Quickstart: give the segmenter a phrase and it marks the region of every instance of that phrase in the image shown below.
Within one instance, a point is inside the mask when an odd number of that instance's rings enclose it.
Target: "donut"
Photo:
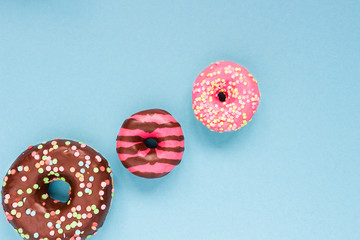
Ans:
[[[103,224],[110,207],[113,195],[113,183],[110,168],[105,158],[92,148],[81,142],[66,140],[57,139],[30,147],[19,156],[9,169],[3,181],[2,196],[2,205],[8,221],[15,229],[18,234],[24,239],[57,240],[65,239],[76,240],[84,239],[96,234],[98,230]],[[70,185],[69,198],[65,203],[54,199],[48,193],[49,184],[54,181],[65,181]]]
[[[224,132],[237,130],[246,125],[252,118],[258,107],[260,98],[260,94],[257,82],[247,69],[235,63],[227,61],[221,61],[212,64],[200,73],[193,85],[192,96],[192,106],[196,117],[200,122],[213,131],[220,132]]]
[[[184,136],[180,125],[171,114],[164,110],[158,109],[151,109],[149,110],[141,111],[133,115],[124,122],[117,137],[117,152],[122,164],[133,174],[145,178],[158,178],[167,175],[176,166],[180,163],[184,150]],[[147,140],[151,140],[156,141],[154,146],[147,146]]]

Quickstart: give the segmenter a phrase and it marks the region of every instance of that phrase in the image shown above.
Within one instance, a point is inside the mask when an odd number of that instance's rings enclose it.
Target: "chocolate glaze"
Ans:
[[[128,129],[141,129],[146,132],[151,133],[158,128],[167,128],[180,127],[180,124],[176,122],[170,122],[163,124],[158,124],[154,122],[148,122],[146,123],[146,127],[144,127],[144,123],[139,121],[135,119],[127,119],[124,123],[122,127]]]
[[[117,140],[120,141],[135,142],[144,141],[148,138],[144,138],[139,136],[117,136]],[[160,142],[168,140],[173,140],[180,141],[184,140],[184,136],[183,135],[181,136],[175,136],[157,137],[151,137],[154,139],[159,143]]]
[[[57,139],[45,143],[30,147],[19,156],[10,168],[4,182],[2,192],[2,205],[8,220],[22,237],[26,239],[42,239],[46,238],[50,240],[65,239],[83,239],[94,234],[102,226],[111,204],[113,189],[111,170],[105,158],[92,148],[82,143],[66,140]],[[69,201],[64,203],[54,200],[47,193],[50,181],[61,180],[68,182],[71,187]]]
[[[138,143],[140,144],[136,144],[131,147],[125,148],[118,148],[117,151],[126,154],[135,154],[139,151],[143,151],[149,148],[143,143]],[[156,148],[160,150],[167,151],[178,152],[182,152],[184,151],[184,147],[163,147],[157,146]],[[155,137],[154,139],[156,139]]]

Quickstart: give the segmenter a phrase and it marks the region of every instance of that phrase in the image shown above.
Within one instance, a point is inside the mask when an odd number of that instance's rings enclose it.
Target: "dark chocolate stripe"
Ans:
[[[163,124],[159,124],[154,122],[145,122],[141,121],[131,118],[129,118],[123,123],[122,128],[133,130],[137,129],[142,130],[146,132],[151,133],[155,131],[156,129],[161,128],[171,128],[180,127],[180,124],[177,122],[168,122]]]
[[[131,147],[126,148],[122,147],[117,148],[117,152],[121,154],[137,154],[139,150],[140,151],[144,151],[148,149],[149,149],[145,144],[141,143],[137,144],[136,144]],[[184,151],[184,147],[162,147],[158,146],[154,149],[171,152],[182,152]]]
[[[148,109],[150,110],[145,110],[137,113],[131,116],[140,115],[152,115],[156,114],[171,115],[170,113],[164,110],[160,109]]]
[[[182,152],[184,151],[184,147],[163,147],[157,146],[156,149],[164,151],[175,152]]]
[[[116,149],[118,153],[123,154],[136,154],[140,151],[143,151],[149,149],[144,143],[140,143],[136,144],[132,146],[127,148],[121,147],[120,147]]]
[[[141,143],[137,144],[136,144],[131,147],[126,148],[122,147],[117,148],[117,152],[121,154],[137,154],[139,150],[140,151],[144,151],[148,149],[149,149],[145,144]],[[184,151],[184,147],[173,147],[175,148],[167,147],[161,147],[160,146],[156,147],[156,149],[164,151],[175,152],[182,152]]]
[[[157,158],[152,161],[147,158],[146,159],[143,157],[131,157],[124,161],[122,161],[122,164],[127,168],[147,164],[153,165],[157,163],[163,163],[170,164],[175,166],[179,164],[181,161],[181,159],[176,160],[168,159],[159,159]]]
[[[164,176],[168,174],[170,172],[159,173],[145,172],[141,172],[135,171],[137,172],[131,172],[135,175],[136,175],[140,177],[149,178],[159,178]]]
[[[134,142],[142,142],[146,140],[148,138],[143,138],[139,136],[117,136],[117,141]],[[168,135],[170,136],[155,138],[157,137],[152,137],[158,142],[160,142],[170,140],[180,141],[184,140],[184,135],[178,136]]]
[[[170,140],[180,141],[184,140],[184,136],[183,135],[179,136],[178,136],[168,135],[170,136],[163,137],[153,138],[158,142],[160,142]]]

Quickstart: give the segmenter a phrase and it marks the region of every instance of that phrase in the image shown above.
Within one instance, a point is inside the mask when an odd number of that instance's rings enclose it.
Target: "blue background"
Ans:
[[[1,0],[0,6],[0,171],[3,176],[11,164],[27,146],[57,137],[80,140],[94,147],[108,159],[113,170],[116,190],[112,208],[103,227],[94,239],[245,239],[249,240],[360,239],[360,173],[359,156],[360,28],[360,1],[322,1],[306,0],[284,1],[115,1]],[[199,73],[212,62],[218,60],[234,61],[248,68],[258,81],[262,96],[260,105],[253,121],[240,131],[222,134],[211,132],[195,119],[191,106],[192,84]],[[131,175],[120,163],[115,150],[115,139],[122,122],[133,113],[149,108],[162,108],[170,112],[182,125],[186,140],[186,148],[182,163],[168,176],[155,180],[147,180]],[[6,240],[19,238],[1,213],[0,222],[0,237]]]

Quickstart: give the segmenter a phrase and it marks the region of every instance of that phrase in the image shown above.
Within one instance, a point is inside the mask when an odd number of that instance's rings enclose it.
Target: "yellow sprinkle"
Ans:
[[[212,96],[210,96],[209,99],[210,102],[212,102]]]

